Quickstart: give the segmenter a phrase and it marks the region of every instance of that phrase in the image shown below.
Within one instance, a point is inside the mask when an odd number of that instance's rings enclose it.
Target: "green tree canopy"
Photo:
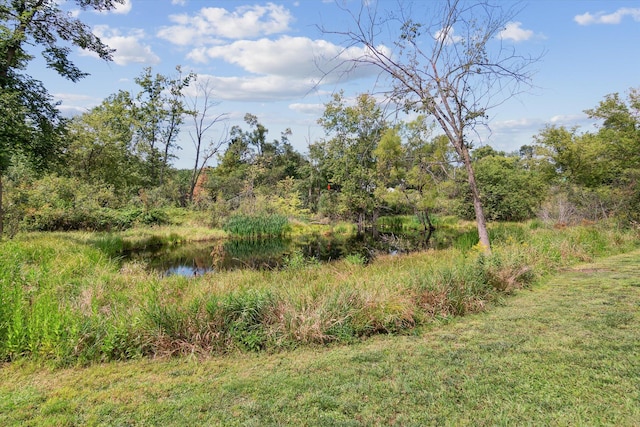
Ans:
[[[325,198],[329,199],[329,204],[333,204],[333,199],[337,198],[337,213],[357,220],[361,230],[366,218],[373,220],[379,213],[380,204],[375,195],[378,186],[375,151],[385,133],[389,127],[374,97],[368,94],[362,94],[357,97],[355,105],[349,106],[342,92],[335,94],[331,101],[326,104],[324,113],[318,122],[324,128],[327,138],[314,144],[311,150],[311,156],[327,180],[328,188]],[[394,137],[390,133],[387,137],[388,144],[394,144]]]
[[[13,153],[21,153],[35,160],[41,167],[54,152],[60,141],[61,121],[56,107],[44,86],[24,73],[29,62],[33,58],[31,52],[39,48],[48,68],[55,70],[59,75],[72,81],[77,81],[86,76],[69,58],[72,46],[94,52],[102,59],[110,60],[113,51],[91,32],[90,27],[63,9],[61,2],[54,0],[13,0],[0,3],[0,87],[2,91],[0,102],[0,139],[0,238],[3,232],[2,177]],[[74,0],[81,9],[108,10],[124,0]]]

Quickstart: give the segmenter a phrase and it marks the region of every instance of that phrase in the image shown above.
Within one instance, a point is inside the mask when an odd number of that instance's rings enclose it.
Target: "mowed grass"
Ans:
[[[640,251],[633,252],[567,268],[563,272],[503,300],[503,304],[485,312],[439,322],[414,331],[410,336],[379,336],[351,345],[311,346],[275,353],[238,353],[217,357],[128,361],[50,370],[27,361],[4,365],[0,371],[0,425],[257,425],[475,425],[640,425]]]

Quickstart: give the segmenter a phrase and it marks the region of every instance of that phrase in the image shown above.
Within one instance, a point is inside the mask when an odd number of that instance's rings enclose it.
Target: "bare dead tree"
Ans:
[[[363,48],[361,56],[349,60],[354,68],[364,65],[377,67],[383,76],[390,77],[392,84],[388,93],[389,99],[407,111],[422,113],[434,119],[449,140],[465,167],[472,196],[480,243],[486,253],[490,253],[490,243],[481,199],[470,156],[473,140],[480,140],[478,129],[488,126],[490,110],[524,91],[532,88],[532,65],[540,60],[541,56],[524,56],[516,54],[515,49],[507,44],[502,33],[519,11],[512,7],[506,9],[499,3],[494,5],[489,1],[445,0],[441,2],[418,2],[422,5],[435,7],[431,11],[413,9],[414,4],[398,2],[395,10],[381,12],[377,9],[379,2],[362,2],[358,11],[342,8],[351,18],[353,26],[347,30],[333,31],[321,28],[324,33],[342,36],[346,50],[353,52],[354,47]]]
[[[210,160],[218,153],[220,149],[227,140],[228,131],[228,127],[225,122],[223,131],[217,139],[210,138],[206,140],[207,135],[214,126],[225,121],[227,114],[223,113],[216,115],[211,115],[211,110],[219,105],[219,101],[214,100],[214,91],[208,80],[202,82],[197,80],[195,86],[196,92],[188,101],[189,106],[193,113],[192,117],[193,119],[194,130],[189,132],[196,154],[190,181],[188,197],[189,202],[193,201],[194,192],[199,179]]]

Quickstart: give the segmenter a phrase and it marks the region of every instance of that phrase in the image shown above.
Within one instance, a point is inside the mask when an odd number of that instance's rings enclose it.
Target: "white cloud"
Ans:
[[[371,66],[358,66],[351,60],[364,57],[367,51],[357,47],[345,48],[322,39],[316,40],[305,37],[295,37],[277,34],[290,30],[289,25],[293,19],[288,9],[271,3],[259,6],[245,6],[230,10],[215,7],[203,8],[195,15],[185,14],[172,15],[171,20],[175,25],[163,28],[157,33],[158,37],[165,39],[176,45],[190,47],[185,58],[196,63],[215,63],[217,68],[226,70],[218,75],[209,77],[222,99],[259,101],[273,99],[286,101],[319,90],[319,84],[335,84],[377,74],[378,70]],[[225,68],[221,62],[237,66],[236,70]],[[381,47],[390,55],[389,49]],[[275,39],[267,37],[275,35]]]
[[[85,112],[99,104],[101,100],[91,96],[78,94],[60,93],[51,94],[55,100],[62,102],[58,107],[64,116],[69,117],[84,113]]]
[[[621,8],[611,14],[605,14],[604,12],[600,12],[593,14],[587,12],[581,15],[576,15],[573,20],[580,25],[603,24],[619,24],[625,16],[631,16],[636,21],[640,21],[640,8]]]
[[[208,81],[208,85],[216,93],[216,97],[222,100],[235,101],[267,101],[286,100],[303,96],[309,91],[310,85],[308,81],[300,80],[293,80],[283,76],[276,76],[272,75],[266,76],[224,77],[198,74],[198,82]]]
[[[528,40],[534,35],[534,31],[521,28],[522,22],[508,22],[503,30],[499,33],[497,37],[504,40],[512,40],[518,42]]]
[[[527,118],[523,117],[523,118],[495,121],[490,124],[490,128],[492,132],[503,134],[507,134],[516,133],[524,131],[531,131],[540,128],[544,124],[543,120],[535,118]]]
[[[239,66],[248,72],[255,74],[271,74],[299,78],[316,79],[325,78],[329,71],[336,75],[346,72],[354,65],[349,60],[363,57],[367,52],[362,48],[354,47],[346,49],[324,40],[314,40],[304,37],[297,37],[283,36],[278,39],[242,40],[226,45],[194,49],[188,56],[195,61],[205,62],[211,59],[220,59]],[[354,71],[360,77],[363,72],[370,74],[371,70],[365,72],[366,66]],[[388,48],[379,47],[389,53]]]
[[[585,114],[575,114],[571,115],[557,115],[553,116],[549,119],[549,123],[556,125],[571,125],[588,120],[590,118]]]
[[[172,5],[178,5],[182,6],[186,5],[186,0],[171,0]]]
[[[289,109],[301,113],[317,117],[321,116],[325,108],[324,104],[319,104],[317,103],[313,104],[297,103],[293,103],[289,105]]]
[[[314,40],[304,37],[283,36],[278,39],[242,40],[223,46],[203,47],[192,50],[189,55],[190,60],[205,62],[218,59],[239,67],[245,72],[235,72],[236,77],[220,76],[210,76],[214,84],[218,87],[217,91],[224,99],[241,100],[293,99],[319,90],[319,85],[336,84],[378,74],[378,70],[372,66],[362,66],[354,67],[355,63],[349,60],[363,57],[367,51],[356,47],[345,49],[324,40]],[[389,50],[382,46],[378,48],[390,54]]]
[[[132,7],[131,0],[124,0],[124,4],[116,4],[116,6],[112,11],[112,13],[119,14],[127,14],[131,11]]]
[[[202,45],[209,44],[220,38],[227,39],[235,39],[252,38],[281,33],[289,30],[289,25],[293,20],[293,16],[285,7],[271,3],[265,5],[243,6],[237,7],[233,12],[224,8],[210,7],[202,8],[197,15],[190,16],[186,14],[173,15],[169,17],[176,25],[162,28],[156,35],[178,45]]]
[[[434,35],[434,38],[439,41],[443,42],[448,45],[448,44],[452,44],[457,43],[463,40],[462,36],[455,35],[455,31],[453,27],[448,27],[437,31]]]
[[[114,62],[119,65],[127,65],[131,63],[140,63],[153,65],[159,63],[160,59],[152,50],[150,46],[142,43],[145,36],[144,30],[133,30],[127,35],[122,35],[119,30],[110,28],[107,26],[96,26],[93,31],[99,38],[111,48],[116,49],[113,55]],[[96,57],[95,53],[83,50],[81,54]]]

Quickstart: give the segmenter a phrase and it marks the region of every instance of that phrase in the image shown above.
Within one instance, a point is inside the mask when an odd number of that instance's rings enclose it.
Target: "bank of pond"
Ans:
[[[405,333],[441,320],[487,309],[506,295],[568,265],[637,248],[639,229],[608,223],[556,227],[536,221],[519,224],[491,224],[492,255],[485,255],[476,247],[477,235],[471,226],[440,225],[427,243],[423,235],[386,230],[360,236],[335,227],[265,239],[233,239],[207,230],[197,231],[172,227],[165,229],[149,229],[132,234],[104,233],[27,233],[0,242],[0,360],[11,361],[28,358],[60,365],[191,354],[207,355],[242,351],[278,351],[302,346],[352,342],[376,334]]]
[[[122,263],[133,262],[143,263],[150,270],[165,275],[173,275],[194,276],[238,269],[265,270],[279,270],[298,263],[308,264],[325,263],[347,259],[351,262],[365,264],[372,262],[377,256],[406,254],[429,247],[421,234],[407,234],[379,233],[376,237],[368,233],[349,236],[337,236],[316,234],[291,237],[281,236],[258,238],[228,238],[172,244],[158,244],[123,251],[114,255]]]
[[[321,231],[293,234],[282,232],[283,227],[274,227],[278,232],[254,234],[231,233],[227,236],[194,241],[158,240],[131,246],[121,245],[110,253],[122,263],[135,261],[145,265],[149,270],[165,275],[197,276],[204,274],[240,269],[263,270],[277,270],[296,265],[326,263],[345,259],[352,263],[367,264],[379,256],[390,255],[400,255],[428,249],[445,249],[451,247],[468,250],[478,241],[477,231],[468,224],[464,226],[444,223],[431,231],[419,231],[415,225],[406,227],[402,219],[382,219],[375,229],[369,228],[359,234],[349,226],[326,227]],[[511,238],[522,239],[520,227],[510,227]],[[505,237],[493,232],[498,239]]]

